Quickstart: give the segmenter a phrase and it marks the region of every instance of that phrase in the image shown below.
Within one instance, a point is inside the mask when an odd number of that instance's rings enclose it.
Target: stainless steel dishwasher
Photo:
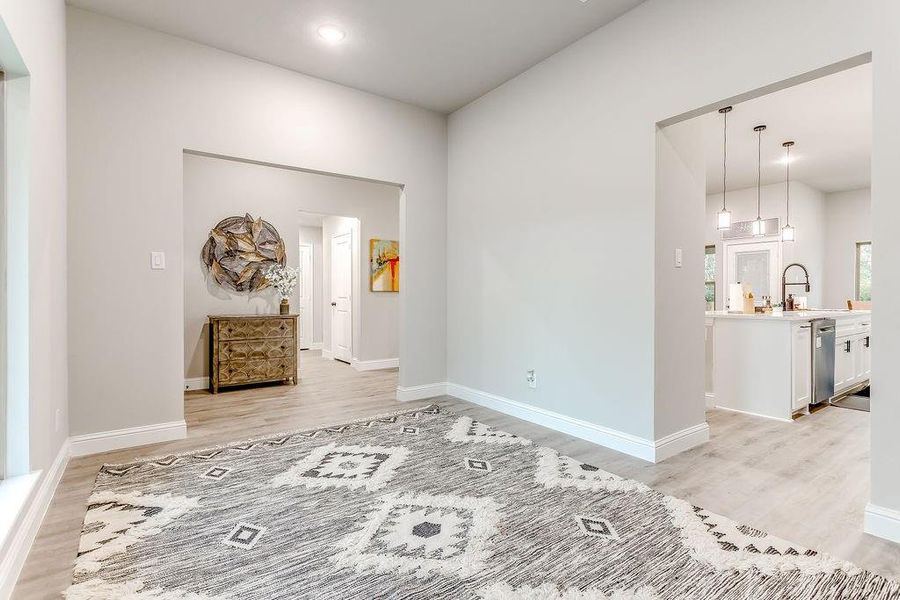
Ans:
[[[828,402],[835,392],[834,381],[835,347],[835,333],[836,323],[834,319],[823,318],[811,320],[811,350],[812,380],[811,384],[812,398],[811,406]]]

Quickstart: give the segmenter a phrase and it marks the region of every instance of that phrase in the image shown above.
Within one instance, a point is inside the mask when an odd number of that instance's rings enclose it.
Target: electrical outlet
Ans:
[[[526,371],[526,381],[530,388],[536,388],[537,386],[536,374],[534,369]]]
[[[674,254],[674,264],[675,268],[682,268],[683,264],[683,252],[681,248],[676,248]]]

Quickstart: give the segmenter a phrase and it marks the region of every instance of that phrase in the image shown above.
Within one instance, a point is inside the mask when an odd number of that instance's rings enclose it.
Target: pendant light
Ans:
[[[758,125],[754,127],[754,129],[758,136],[758,167],[757,190],[757,219],[753,222],[752,229],[753,236],[761,236],[765,235],[765,223],[761,217],[761,133],[766,129],[766,125]]]
[[[790,225],[790,152],[791,148],[794,144],[794,141],[787,141],[782,144],[786,151],[785,163],[786,165],[786,224],[782,230],[781,238],[783,242],[791,242],[795,241],[795,228]]]
[[[731,226],[731,212],[726,209],[726,186],[727,180],[726,176],[727,158],[727,114],[734,109],[731,105],[718,109],[719,113],[723,115],[723,204],[722,209],[717,215],[717,230],[729,230]]]

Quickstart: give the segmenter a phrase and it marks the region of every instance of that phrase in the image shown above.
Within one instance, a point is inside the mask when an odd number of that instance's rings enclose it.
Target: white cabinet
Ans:
[[[856,321],[838,327],[838,335],[836,339],[835,358],[835,392],[838,393],[869,380],[871,372],[871,345],[870,340],[871,330],[870,321]]]
[[[809,324],[792,325],[792,410],[796,411],[804,408],[811,402],[811,329]]]
[[[847,388],[852,385],[855,378],[855,367],[853,341],[852,336],[842,336],[836,338],[835,345],[835,391],[837,392]]]

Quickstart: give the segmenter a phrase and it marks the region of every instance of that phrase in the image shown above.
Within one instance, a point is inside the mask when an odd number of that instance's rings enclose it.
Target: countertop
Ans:
[[[780,321],[794,322],[799,321],[808,321],[821,318],[831,318],[836,320],[867,317],[871,316],[871,310],[866,310],[826,309],[824,310],[805,310],[782,312],[746,314],[740,313],[730,313],[726,311],[706,311],[706,318],[721,319],[734,319]]]

